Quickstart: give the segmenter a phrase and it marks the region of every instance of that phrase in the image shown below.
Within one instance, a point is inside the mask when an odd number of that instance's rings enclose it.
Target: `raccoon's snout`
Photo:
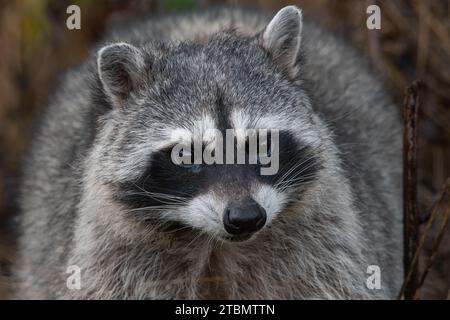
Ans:
[[[229,233],[233,235],[249,235],[261,229],[264,225],[266,221],[266,211],[255,201],[250,199],[244,203],[238,204],[230,204],[225,210],[224,214],[223,219],[225,230]]]

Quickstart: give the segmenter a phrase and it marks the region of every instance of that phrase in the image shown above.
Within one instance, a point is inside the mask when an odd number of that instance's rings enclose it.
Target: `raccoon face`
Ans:
[[[245,155],[245,163],[237,163],[238,144],[239,136],[234,139],[235,145],[231,147],[235,163],[226,163],[229,145],[218,143],[221,139],[213,140],[192,136],[185,132],[188,139],[172,140],[174,143],[151,153],[145,172],[136,180],[121,183],[117,199],[133,208],[134,215],[149,222],[162,219],[168,222],[179,222],[174,225],[177,229],[180,223],[209,233],[227,240],[246,240],[273,220],[288,204],[289,200],[296,198],[301,189],[313,181],[319,166],[319,161],[313,148],[298,141],[292,133],[287,130],[281,130],[276,140],[269,136],[267,147],[259,147],[265,143],[260,140],[255,149],[259,150],[255,164],[250,164],[251,150],[252,135],[242,145]],[[183,146],[181,155],[189,160],[177,164],[172,155],[179,145]],[[223,154],[223,162],[216,157],[216,162],[211,164],[205,163],[207,153]],[[200,141],[203,159],[196,164],[195,157],[195,141]],[[278,170],[271,174],[264,174],[263,168],[267,169],[277,160]],[[262,161],[264,157],[272,162]],[[280,144],[275,149],[274,144]]]
[[[322,129],[311,110],[310,103],[299,82],[299,52],[301,36],[301,12],[295,7],[288,7],[281,10],[261,33],[253,38],[242,38],[230,33],[216,35],[206,43],[182,43],[170,46],[147,45],[140,48],[124,43],[115,44],[102,48],[98,55],[98,71],[104,92],[114,107],[104,131],[107,147],[103,153],[111,184],[115,189],[115,199],[127,208],[127,214],[166,230],[189,227],[224,240],[237,241],[248,240],[270,223],[315,180],[321,166]]]

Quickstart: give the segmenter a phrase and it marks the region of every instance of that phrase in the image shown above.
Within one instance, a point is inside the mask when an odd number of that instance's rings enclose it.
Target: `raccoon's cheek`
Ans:
[[[252,193],[253,199],[261,205],[265,209],[267,217],[267,221],[266,224],[270,223],[270,221],[274,219],[285,206],[287,202],[287,195],[278,191],[270,185],[264,184],[257,184],[252,187]]]
[[[178,212],[178,219],[187,225],[189,225],[195,228],[212,234],[216,234],[222,230],[222,214],[225,208],[224,201],[220,201],[213,193],[207,193],[195,197],[184,207]]]

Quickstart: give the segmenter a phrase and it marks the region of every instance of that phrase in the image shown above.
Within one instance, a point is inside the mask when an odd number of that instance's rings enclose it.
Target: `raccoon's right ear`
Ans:
[[[122,105],[124,101],[128,99],[130,95],[138,90],[145,82],[145,60],[143,52],[131,44],[123,43],[117,43],[108,45],[99,50],[97,61],[98,73],[104,89],[106,93],[111,99],[114,104],[118,105]]]

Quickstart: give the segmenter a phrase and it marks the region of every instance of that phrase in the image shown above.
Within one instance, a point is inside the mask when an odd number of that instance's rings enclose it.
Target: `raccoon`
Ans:
[[[395,297],[402,280],[401,156],[401,126],[397,108],[366,62],[340,40],[309,23],[303,23],[301,9],[289,5],[273,16],[254,10],[235,8],[221,8],[150,18],[112,31],[92,53],[85,64],[68,72],[53,97],[34,138],[25,166],[20,201],[22,214],[20,218],[19,256],[14,268],[15,297],[20,298],[49,299],[366,299]],[[259,169],[265,164],[173,163],[171,153],[175,145],[199,143],[203,148],[218,144],[217,137],[195,135],[194,130],[278,130],[279,169],[274,175],[262,175]],[[373,265],[379,267],[380,287],[369,285]],[[79,271],[79,287],[69,285],[74,265]],[[274,150],[266,143],[268,154]]]

